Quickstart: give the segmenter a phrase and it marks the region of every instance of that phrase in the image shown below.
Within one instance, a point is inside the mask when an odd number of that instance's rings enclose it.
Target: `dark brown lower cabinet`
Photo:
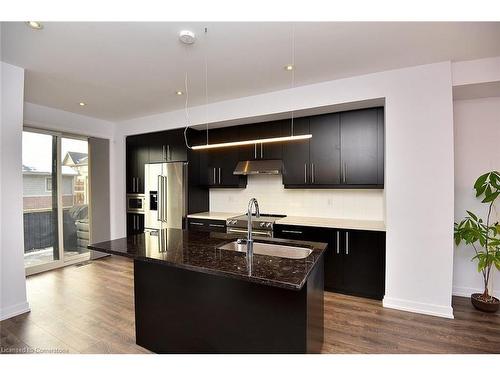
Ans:
[[[133,213],[127,213],[127,234],[135,234],[144,232],[144,216],[143,214]]]
[[[192,218],[188,218],[188,230],[202,231],[206,231],[224,233],[226,232],[226,222],[223,220],[198,219]]]
[[[324,242],[328,243],[328,248],[325,257],[325,277],[324,284],[325,290],[381,300],[385,293],[385,232],[373,231],[324,228],[289,225],[275,225],[274,232],[274,237],[279,238]]]

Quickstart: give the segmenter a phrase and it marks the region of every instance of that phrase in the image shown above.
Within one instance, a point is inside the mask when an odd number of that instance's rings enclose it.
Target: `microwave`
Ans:
[[[144,213],[145,209],[146,200],[145,199],[145,195],[143,194],[127,194],[127,212],[136,213]]]

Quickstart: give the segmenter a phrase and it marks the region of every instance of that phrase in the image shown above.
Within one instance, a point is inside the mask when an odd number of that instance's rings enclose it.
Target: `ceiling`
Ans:
[[[208,82],[208,102],[212,102],[262,93],[291,87],[291,74],[283,67],[292,61],[292,28],[295,34],[295,86],[403,67],[448,60],[457,61],[496,56],[500,56],[500,23],[457,22],[453,23],[377,23],[341,22],[295,23],[293,29],[291,23],[202,23],[104,22],[79,23],[46,22],[42,30],[32,30],[23,22],[3,22],[1,31],[2,45],[2,61],[26,68],[25,101],[112,121],[116,121],[183,108],[186,97],[174,94],[178,90],[184,90],[185,73],[188,72],[189,106],[205,104],[205,55],[207,60]],[[198,38],[194,45],[186,46],[178,41],[178,32],[184,29],[194,30]],[[88,105],[81,107],[78,103],[84,101]]]

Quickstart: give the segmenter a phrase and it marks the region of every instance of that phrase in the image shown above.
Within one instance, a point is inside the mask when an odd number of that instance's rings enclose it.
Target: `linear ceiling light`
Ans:
[[[280,137],[259,139],[243,141],[238,141],[222,143],[201,145],[197,146],[192,146],[192,150],[198,150],[218,148],[225,147],[230,147],[246,145],[266,143],[283,142],[301,140],[312,138],[312,134],[307,134],[305,135],[300,135]]]

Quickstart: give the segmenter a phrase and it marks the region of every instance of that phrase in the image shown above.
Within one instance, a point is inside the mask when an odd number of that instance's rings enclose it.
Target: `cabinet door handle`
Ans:
[[[137,184],[137,192],[139,192],[140,188],[140,182],[141,178],[139,176],[136,180]]]
[[[218,179],[220,185],[221,183],[221,169],[219,166],[218,173]]]
[[[260,147],[261,150],[260,155],[261,153],[260,157],[262,160],[263,156],[263,145],[261,142]]]
[[[255,143],[254,146],[254,159],[257,159],[257,143]]]
[[[313,184],[315,181],[314,163],[311,163],[311,180]]]
[[[304,163],[304,183],[307,184],[307,163]]]
[[[162,145],[162,160],[166,160],[165,147],[165,145]]]
[[[346,162],[345,161],[343,164],[343,174],[342,172],[343,178],[343,182],[346,183],[347,166]]]
[[[171,154],[170,145],[167,145],[167,160],[171,160]]]
[[[223,228],[226,226],[222,224],[209,224],[210,227],[218,227]]]
[[[337,231],[336,238],[336,251],[338,255],[340,252],[340,233],[341,232]]]
[[[134,214],[133,219],[133,229],[135,232],[136,228],[136,217]]]
[[[213,171],[213,183],[215,186],[216,182],[216,169],[214,166]]]
[[[349,253],[349,232],[346,232],[346,243],[345,254],[348,255]]]
[[[298,234],[302,234],[302,231],[294,230],[287,230],[283,229],[282,232],[285,233]]]
[[[204,226],[204,223],[196,222],[190,222],[190,225],[193,225]]]

